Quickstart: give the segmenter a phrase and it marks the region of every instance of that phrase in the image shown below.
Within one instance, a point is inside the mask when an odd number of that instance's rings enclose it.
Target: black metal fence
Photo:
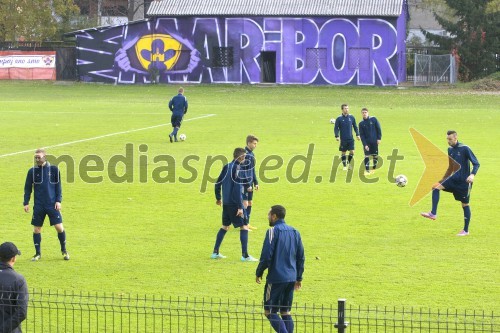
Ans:
[[[273,332],[268,320],[263,314],[262,303],[253,301],[239,301],[210,298],[189,298],[144,296],[124,294],[92,293],[30,290],[27,319],[21,324],[22,332],[193,332]],[[295,304],[291,310],[297,332],[500,332],[499,317],[492,312],[479,311],[435,310],[421,308],[356,306],[347,304],[345,300],[339,300],[337,305]],[[14,308],[13,303],[5,299],[8,293],[0,293],[4,297],[0,301],[0,318],[6,307]]]
[[[54,50],[58,48],[72,47],[76,47],[76,43],[73,41],[45,41],[41,42],[31,41],[5,41],[0,43],[0,50],[10,50],[33,51],[49,51]]]

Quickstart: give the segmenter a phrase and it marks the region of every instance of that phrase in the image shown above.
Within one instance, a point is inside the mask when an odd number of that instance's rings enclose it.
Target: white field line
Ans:
[[[163,112],[154,112],[156,113],[150,112],[149,113],[143,112],[90,112],[84,111],[86,112],[70,111],[16,111],[4,110],[6,111],[0,111],[0,114],[12,113],[39,114],[76,114],[85,115],[89,114],[108,115],[132,115],[130,116],[137,115],[160,115],[164,116],[167,114]]]
[[[4,154],[0,155],[0,158],[2,158],[21,154],[29,152],[33,152],[39,148],[45,148],[45,149],[57,147],[65,146],[78,143],[86,142],[110,137],[118,135],[131,133],[146,130],[152,129],[156,128],[170,125],[172,123],[167,123],[165,124],[161,124],[142,128],[129,130],[125,131],[116,132],[84,139],[76,140],[62,143],[49,146],[33,148],[26,150],[9,153]],[[216,115],[214,114],[209,114],[197,117],[183,120],[184,122],[206,118],[211,117]]]

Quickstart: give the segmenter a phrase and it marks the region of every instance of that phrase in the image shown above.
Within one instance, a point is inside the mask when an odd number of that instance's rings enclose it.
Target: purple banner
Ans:
[[[250,83],[273,82],[285,84],[379,85],[396,85],[404,79],[405,57],[405,37],[404,25],[399,17],[387,19],[373,18],[348,19],[344,18],[241,18],[187,17],[183,18],[157,18],[147,21],[96,30],[88,30],[77,34],[78,55],[77,64],[81,80],[128,84],[157,82],[168,83]]]

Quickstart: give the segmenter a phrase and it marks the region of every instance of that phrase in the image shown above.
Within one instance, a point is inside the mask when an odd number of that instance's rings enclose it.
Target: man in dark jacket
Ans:
[[[178,94],[172,98],[169,102],[168,106],[172,113],[171,119],[171,123],[173,130],[169,135],[170,142],[173,142],[173,140],[178,141],[177,136],[178,131],[180,127],[185,113],[187,113],[188,107],[188,103],[187,98],[183,95],[185,90],[182,87],[178,89]]]
[[[37,261],[41,259],[41,233],[45,218],[48,214],[51,226],[56,229],[60,245],[61,252],[65,261],[71,259],[66,249],[66,234],[63,225],[61,212],[62,192],[60,172],[57,166],[53,165],[46,161],[46,153],[44,149],[37,149],[34,157],[36,162],[36,166],[31,168],[28,172],[26,179],[24,190],[24,210],[27,214],[30,208],[29,203],[32,191],[34,194],[34,202],[32,220],[31,224],[34,226],[33,239],[36,254],[32,257],[32,261]]]
[[[5,333],[14,333],[21,332],[21,324],[25,319],[27,314],[28,300],[28,290],[25,278],[20,274],[14,271],[13,267],[16,261],[16,256],[22,254],[12,242],[6,242],[0,245],[0,332]]]
[[[268,214],[269,225],[271,228],[267,231],[263,246],[259,264],[256,271],[256,282],[260,284],[264,271],[268,269],[264,294],[264,304],[265,316],[269,319],[274,331],[282,333],[293,333],[294,325],[290,312],[293,300],[294,291],[301,288],[304,269],[305,255],[300,233],[292,227],[287,225],[284,220],[286,213],[285,207],[279,205],[272,206]],[[281,317],[277,315],[279,310]]]
[[[472,186],[480,165],[478,160],[470,147],[458,141],[458,135],[456,131],[450,129],[447,134],[449,166],[444,176],[437,183],[433,185],[432,194],[432,208],[430,212],[422,212],[420,216],[433,220],[437,219],[437,209],[440,197],[440,190],[453,193],[455,200],[460,201],[462,205],[464,217],[464,228],[456,236],[469,236],[469,225],[471,217],[471,209],[469,205]]]
[[[243,172],[241,169],[241,164],[245,159],[245,149],[241,148],[236,148],[233,153],[233,161],[224,166],[219,176],[215,185],[215,190],[216,204],[223,207],[222,216],[222,225],[217,234],[213,252],[211,256],[212,259],[222,259],[227,258],[218,251],[227,231],[231,227],[231,223],[235,228],[240,227],[240,239],[242,250],[242,254],[241,261],[246,262],[253,262],[259,261],[248,254],[248,222],[243,218],[244,214],[243,199],[243,180],[239,174]]]
[[[367,108],[362,108],[361,112],[363,120],[359,124],[359,131],[361,140],[363,145],[365,157],[364,161],[365,167],[365,175],[373,174],[377,166],[378,160],[378,147],[380,144],[382,137],[382,133],[380,124],[377,118],[370,116]],[[370,165],[369,158],[371,155],[373,158],[373,168],[370,172]]]
[[[252,208],[252,202],[254,191],[258,190],[259,188],[258,180],[256,174],[256,167],[254,151],[257,146],[259,140],[255,135],[249,134],[246,139],[245,156],[245,161],[242,163],[241,168],[243,172],[244,177],[243,194],[244,214],[248,222],[248,226],[249,230],[253,230],[258,229],[250,225],[250,219]]]
[[[343,166],[343,170],[353,169],[351,164],[354,154],[354,139],[352,133],[352,129],[354,129],[357,140],[360,140],[359,131],[354,116],[349,114],[349,106],[346,104],[342,104],[341,107],[342,113],[335,121],[334,129],[334,133],[336,140],[340,143],[339,147],[339,151],[341,151],[341,159]],[[349,151],[349,155],[345,156],[347,151]]]

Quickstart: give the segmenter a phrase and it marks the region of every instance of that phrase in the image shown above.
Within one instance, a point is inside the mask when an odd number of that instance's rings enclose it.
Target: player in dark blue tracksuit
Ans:
[[[264,306],[265,314],[276,332],[292,333],[294,326],[293,320],[290,313],[293,297],[294,290],[300,289],[302,284],[302,277],[304,270],[305,254],[300,234],[296,229],[286,224],[284,220],[286,213],[286,209],[280,205],[271,206],[268,216],[269,225],[271,228],[267,231],[262,250],[259,264],[256,270],[256,282],[260,284],[264,271],[268,269],[264,291]],[[281,317],[277,315],[279,310]]]
[[[382,133],[380,124],[376,118],[369,116],[369,112],[367,108],[363,108],[361,111],[363,120],[359,124],[359,129],[360,137],[364,148],[365,160],[364,158],[365,170],[365,174],[370,174],[370,166],[369,157],[372,156],[373,158],[373,173],[377,166],[378,158],[378,147],[381,141]]]
[[[341,157],[343,166],[343,170],[347,170],[347,168],[352,169],[351,163],[354,153],[354,139],[352,133],[352,129],[354,129],[356,136],[357,140],[360,140],[358,128],[354,116],[349,114],[349,106],[346,104],[342,104],[341,108],[342,112],[341,116],[337,117],[334,127],[334,134],[337,141],[340,141],[339,151],[341,151]],[[346,153],[349,149],[349,155],[350,156],[346,157]]]
[[[432,197],[432,208],[431,212],[420,213],[422,216],[433,220],[437,219],[437,208],[440,196],[438,191],[442,190],[453,193],[455,200],[461,201],[464,214],[464,229],[458,233],[457,236],[466,236],[470,233],[468,230],[471,216],[471,212],[469,204],[470,198],[470,194],[474,178],[480,166],[479,162],[470,148],[463,144],[458,142],[457,133],[454,131],[447,131],[447,140],[450,147],[448,148],[449,166],[442,180],[433,186]],[[470,167],[471,163],[473,167],[471,171]]]
[[[242,254],[241,261],[258,261],[248,254],[247,246],[248,244],[248,228],[246,220],[243,219],[243,182],[240,176],[240,164],[245,160],[245,150],[242,148],[236,148],[233,153],[233,161],[224,166],[219,176],[215,185],[215,190],[216,204],[223,207],[222,216],[222,224],[221,228],[218,232],[213,252],[211,256],[212,259],[221,259],[226,258],[218,251],[227,231],[231,225],[240,228],[240,239],[242,250]]]
[[[31,223],[34,227],[33,239],[36,252],[31,261],[38,261],[41,257],[41,230],[46,216],[49,215],[50,225],[55,227],[57,231],[63,257],[65,260],[69,260],[69,255],[66,249],[66,234],[62,222],[61,208],[62,196],[62,192],[60,174],[58,167],[49,164],[46,160],[46,154],[44,149],[38,149],[35,153],[36,166],[32,168],[28,171],[24,188],[24,201],[23,203],[25,212],[29,212],[29,203],[32,191],[34,191],[34,201],[32,221]]]
[[[177,143],[177,134],[183,120],[183,116],[187,113],[188,107],[188,103],[187,98],[183,95],[185,90],[181,87],[178,91],[178,95],[175,96],[170,100],[168,105],[170,110],[172,111],[171,122],[172,128],[173,126],[173,131],[169,134],[169,138],[170,142],[173,142],[174,138]]]
[[[252,135],[248,135],[246,139],[246,143],[245,152],[246,153],[244,162],[241,165],[242,173],[242,177],[244,182],[243,189],[243,200],[245,217],[248,222],[248,228],[252,230],[258,229],[250,225],[250,217],[252,209],[253,201],[253,197],[254,191],[258,190],[259,188],[258,180],[256,174],[256,165],[254,151],[256,147],[259,140],[256,136]]]

